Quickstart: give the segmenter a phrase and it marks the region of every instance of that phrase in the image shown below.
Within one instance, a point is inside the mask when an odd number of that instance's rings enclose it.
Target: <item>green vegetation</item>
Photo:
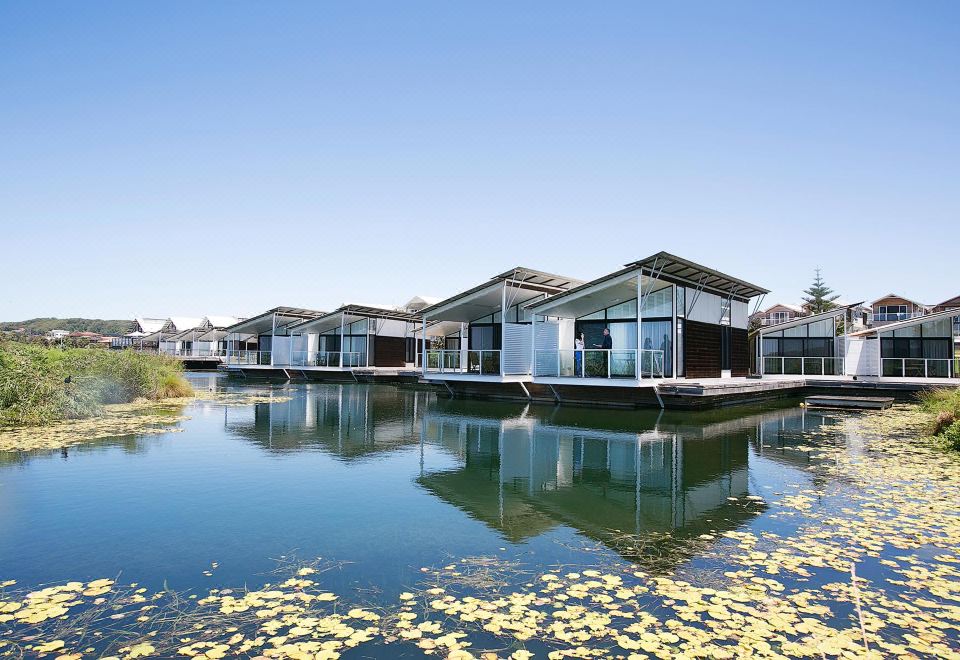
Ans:
[[[815,271],[815,278],[813,284],[803,292],[807,295],[804,295],[803,300],[810,314],[816,314],[831,310],[837,306],[836,301],[839,297],[831,288],[827,287],[821,275],[821,271],[818,267]]]
[[[42,335],[52,330],[65,330],[71,332],[93,332],[106,335],[121,335],[129,331],[131,326],[131,320],[113,320],[74,318],[61,319],[57,318],[36,318],[24,321],[14,322],[0,322],[0,332],[11,332],[23,329],[26,334]]]
[[[921,397],[921,406],[925,411],[936,414],[931,432],[934,437],[942,441],[952,449],[960,450],[960,388],[954,389],[939,389],[924,393]]]
[[[193,390],[182,374],[182,364],[166,356],[133,352],[86,349],[59,349],[8,341],[0,343],[0,425],[23,424],[45,424],[61,420],[101,416],[105,404],[128,403],[140,398],[159,399],[191,395]]]

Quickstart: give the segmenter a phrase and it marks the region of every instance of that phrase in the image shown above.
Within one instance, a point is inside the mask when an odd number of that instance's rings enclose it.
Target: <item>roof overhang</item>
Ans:
[[[777,332],[787,329],[836,317],[841,315],[846,316],[847,311],[860,306],[863,302],[859,302],[848,305],[839,306],[830,310],[813,315],[800,317],[780,323],[763,326],[753,331],[753,334],[765,335],[773,332]]]
[[[637,298],[637,280],[641,277],[641,287],[644,295],[656,290],[671,286],[670,283],[655,281],[635,268],[621,270],[616,274],[582,286],[564,295],[553,297],[531,305],[530,309],[540,316],[555,316],[565,318],[580,318],[611,306]]]
[[[655,274],[660,279],[702,288],[705,290],[746,302],[754,297],[769,293],[769,290],[666,252],[660,252],[645,259],[628,264],[626,266],[644,269]]]
[[[665,252],[661,252],[645,259],[627,264],[624,268],[557,295],[548,300],[531,306],[540,315],[548,315],[547,309],[560,310],[558,303],[566,299],[574,299],[589,291],[600,290],[625,282],[636,281],[636,276],[639,271],[644,277],[652,277],[661,282],[680,284],[744,302],[748,302],[753,297],[769,293],[768,290]],[[637,298],[635,289],[630,298]]]
[[[351,304],[343,306],[335,311],[314,319],[306,319],[291,325],[288,330],[317,333],[340,327],[341,323],[346,324],[365,319],[384,320],[390,320],[414,323],[418,323],[422,320],[418,314],[391,309],[362,305]]]
[[[420,313],[424,318],[460,322],[469,322],[496,312],[501,309],[505,288],[508,307],[540,299],[545,295],[557,295],[582,284],[580,280],[521,267],[517,267],[512,270],[499,274],[486,282],[424,309]]]
[[[283,307],[277,307],[228,327],[224,329],[228,334],[248,334],[253,335],[265,333],[275,328],[283,328],[306,319],[317,318],[326,314],[320,311],[301,308]]]
[[[960,316],[960,310],[954,309],[939,312],[927,314],[910,319],[882,325],[852,333],[848,336],[862,337],[880,333],[884,333],[903,328],[910,327],[935,320]]]

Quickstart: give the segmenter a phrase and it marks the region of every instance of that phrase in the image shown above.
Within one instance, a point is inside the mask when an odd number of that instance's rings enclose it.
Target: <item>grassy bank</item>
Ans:
[[[921,397],[921,406],[925,411],[936,415],[931,430],[931,434],[950,448],[956,450],[960,450],[960,388],[937,390],[925,393]]]
[[[181,363],[162,355],[94,349],[58,349],[12,342],[0,342],[0,425],[34,425],[51,423],[59,420],[89,418],[102,414],[104,404],[127,403],[141,398],[156,399],[191,395],[192,388],[183,376]]]

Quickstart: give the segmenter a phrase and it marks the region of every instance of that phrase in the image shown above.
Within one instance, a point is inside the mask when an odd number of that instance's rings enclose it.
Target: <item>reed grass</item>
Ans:
[[[93,417],[102,414],[104,404],[128,403],[141,398],[158,399],[193,395],[193,389],[182,375],[182,366],[178,361],[163,355],[85,348],[52,348],[15,342],[0,342],[0,425],[41,425],[63,420]]]
[[[923,409],[936,415],[930,431],[932,435],[954,450],[960,450],[960,388],[953,388],[949,389],[939,389],[926,392],[920,395],[920,402]]]

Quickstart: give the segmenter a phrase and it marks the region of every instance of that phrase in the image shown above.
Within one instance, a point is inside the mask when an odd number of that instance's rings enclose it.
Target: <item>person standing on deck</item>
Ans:
[[[593,346],[602,350],[608,351],[612,350],[612,338],[610,334],[609,328],[604,328],[601,344]],[[603,365],[603,369],[604,377],[609,377],[608,368],[608,360],[604,358]]]
[[[583,350],[585,346],[584,341],[585,335],[581,332],[578,337],[575,338],[575,376],[579,377],[583,375],[582,369],[583,359]]]

